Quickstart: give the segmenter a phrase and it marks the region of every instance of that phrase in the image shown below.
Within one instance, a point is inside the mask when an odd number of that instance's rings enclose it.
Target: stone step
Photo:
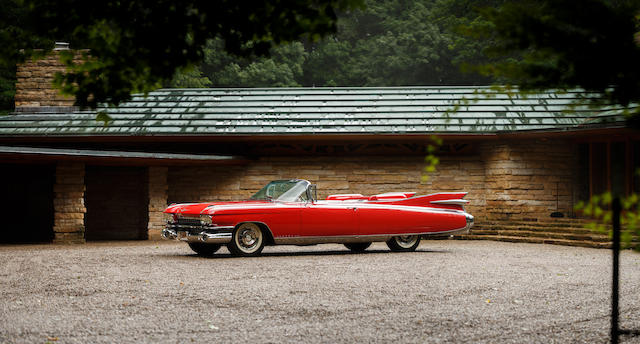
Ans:
[[[457,239],[470,240],[488,240],[510,242],[530,243],[549,244],[596,248],[611,248],[611,242],[600,242],[576,240],[559,239],[535,237],[512,236],[494,235],[479,235],[469,234],[454,237]]]
[[[475,226],[501,226],[505,225],[518,226],[539,227],[558,228],[583,228],[587,226],[587,224],[594,222],[592,221],[579,221],[558,223],[554,222],[546,222],[524,221],[478,221]]]
[[[535,237],[547,239],[553,239],[574,240],[583,241],[606,242],[611,241],[608,235],[590,233],[577,233],[555,232],[537,231],[515,230],[484,230],[478,231],[472,230],[470,234],[480,236],[493,236],[524,237]]]
[[[479,226],[475,226],[470,230],[473,232],[479,231],[494,230],[521,231],[547,232],[552,233],[562,233],[585,234],[605,234],[603,233],[597,232],[587,228],[581,227],[553,227],[535,226],[513,225],[497,225],[489,226],[481,225]]]

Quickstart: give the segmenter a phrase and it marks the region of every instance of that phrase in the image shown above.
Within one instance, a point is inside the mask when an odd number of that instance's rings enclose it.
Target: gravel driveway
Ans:
[[[438,342],[563,342],[607,342],[609,329],[610,251],[604,250],[546,245],[442,240],[423,242],[415,253],[390,253],[384,244],[374,244],[365,254],[351,254],[342,245],[324,245],[304,247],[267,247],[260,258],[232,258],[224,248],[213,259],[194,256],[186,244],[174,242],[138,242],[92,243],[80,246],[36,245],[0,247],[0,343],[84,343],[295,342],[314,343],[377,342],[425,343]],[[640,330],[640,254],[623,251],[621,261],[621,323],[623,327]],[[640,343],[640,337],[623,337],[623,342]]]

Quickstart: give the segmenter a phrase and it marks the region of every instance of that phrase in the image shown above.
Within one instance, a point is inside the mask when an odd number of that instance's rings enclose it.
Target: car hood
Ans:
[[[229,208],[236,209],[241,209],[254,206],[259,207],[263,207],[272,204],[271,202],[263,201],[241,201],[237,202],[218,202],[196,203],[187,203],[173,204],[165,209],[164,213],[189,214],[197,215],[203,212],[207,208],[211,207],[212,208],[205,213],[213,213],[214,207],[220,206],[218,207],[229,209]]]

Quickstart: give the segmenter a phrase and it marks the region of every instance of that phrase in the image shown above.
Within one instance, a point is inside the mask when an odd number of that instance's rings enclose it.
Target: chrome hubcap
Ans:
[[[253,230],[243,230],[241,234],[240,233],[241,240],[241,244],[245,247],[250,247],[255,244],[256,240],[257,242],[256,236],[256,232],[255,234]]]
[[[399,246],[403,248],[409,248],[413,246],[416,242],[418,238],[418,237],[414,235],[415,236],[400,236],[395,238],[396,241]]]
[[[254,224],[243,224],[238,230],[236,237],[236,241],[238,248],[247,253],[250,253],[257,249],[261,245],[262,239],[262,233],[258,227]]]

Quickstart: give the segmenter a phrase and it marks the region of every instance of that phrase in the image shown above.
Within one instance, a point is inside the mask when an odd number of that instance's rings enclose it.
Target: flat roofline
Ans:
[[[605,128],[599,127],[582,128],[578,130],[572,129],[554,129],[489,133],[407,133],[401,134],[395,133],[373,134],[369,133],[359,134],[331,134],[313,135],[297,134],[275,135],[271,134],[253,135],[164,135],[130,136],[124,135],[102,136],[89,135],[83,136],[0,136],[0,144],[19,144],[24,141],[25,145],[36,141],[40,143],[46,142],[57,143],[63,142],[82,143],[114,143],[146,143],[150,142],[159,143],[190,142],[232,142],[236,143],[277,142],[383,142],[391,141],[396,142],[402,141],[413,142],[427,140],[434,136],[447,140],[458,140],[471,141],[494,140],[504,138],[514,139],[536,137],[559,138],[576,137],[607,134],[620,134],[632,136],[640,136],[640,131],[623,126]]]
[[[195,154],[169,153],[157,153],[133,151],[121,151],[78,149],[48,148],[15,146],[0,146],[0,160],[7,160],[12,161],[17,159],[50,160],[57,160],[111,163],[127,163],[136,165],[171,164],[204,164],[225,165],[242,164],[248,162],[247,158],[238,156]]]

